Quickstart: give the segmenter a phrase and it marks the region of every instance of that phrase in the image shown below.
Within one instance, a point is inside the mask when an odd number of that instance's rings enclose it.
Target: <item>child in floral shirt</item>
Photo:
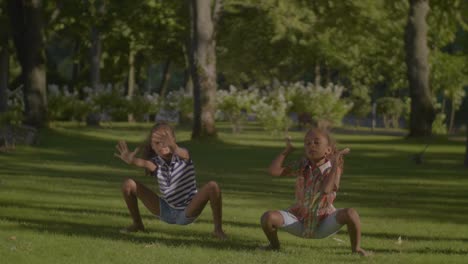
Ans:
[[[305,158],[283,167],[284,160],[293,149],[289,138],[287,139],[286,148],[270,165],[269,171],[272,176],[296,176],[296,202],[289,208],[285,210],[268,211],[264,213],[261,219],[262,228],[270,243],[263,249],[272,250],[279,250],[280,246],[276,229],[280,228],[292,234],[300,237],[317,239],[327,237],[336,233],[343,225],[347,225],[351,243],[352,252],[367,256],[367,252],[360,247],[361,232],[359,215],[354,208],[335,209],[333,205],[339,185],[343,167],[343,155],[348,153],[349,149],[337,151],[334,143],[327,131],[315,128],[308,131],[304,139]]]

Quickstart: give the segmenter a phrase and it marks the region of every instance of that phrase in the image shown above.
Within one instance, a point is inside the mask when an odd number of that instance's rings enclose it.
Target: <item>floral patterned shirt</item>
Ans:
[[[313,237],[313,232],[320,222],[336,210],[333,204],[336,197],[336,187],[331,193],[322,193],[322,189],[326,183],[332,167],[332,163],[328,160],[318,167],[307,159],[304,159],[298,162],[295,162],[287,166],[291,176],[297,177],[295,189],[296,203],[287,210],[292,214],[296,216],[299,221],[303,222],[304,226],[304,237]]]

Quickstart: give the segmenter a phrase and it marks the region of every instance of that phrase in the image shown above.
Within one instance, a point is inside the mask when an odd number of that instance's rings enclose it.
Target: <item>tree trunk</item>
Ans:
[[[217,136],[214,117],[216,108],[216,91],[217,87],[216,76],[216,29],[221,12],[221,0],[216,0],[214,6],[213,12],[211,6],[211,0],[191,0],[191,19],[192,23],[191,42],[191,50],[190,54],[192,79],[194,83],[194,122],[192,134],[192,138],[200,138],[205,137],[212,138]]]
[[[95,89],[99,86],[100,82],[100,62],[102,49],[101,44],[101,35],[99,31],[96,27],[97,26],[93,26],[91,30],[91,47],[90,54],[91,58],[90,73],[90,80],[92,88]]]
[[[464,160],[465,167],[468,167],[468,114],[466,117],[466,143],[465,158],[465,162]]]
[[[101,49],[101,36],[99,31],[96,26],[93,26],[91,30],[91,38],[90,61],[90,81],[92,89],[95,90],[99,87],[100,83],[100,71]],[[87,115],[86,122],[87,126],[100,126],[101,117],[100,113],[92,112]]]
[[[21,75],[23,79],[24,87],[25,118],[24,123],[38,128],[43,127],[47,125],[47,110],[46,87],[45,55],[43,39],[44,39],[42,9],[42,0],[29,0],[19,1],[11,0],[8,2],[12,29],[12,34],[18,57],[22,70]]]
[[[189,57],[189,68],[192,79],[193,91],[194,108],[193,117],[192,138],[199,137],[202,133],[201,107],[200,92],[201,91],[198,73],[196,70],[195,55],[197,49],[196,32],[197,23],[196,22],[197,18],[197,14],[196,10],[197,2],[196,0],[188,0],[189,4],[190,16],[190,34]]]
[[[321,68],[319,63],[316,63],[314,68],[314,72],[315,76],[314,81],[315,86],[318,87],[321,85]]]
[[[135,84],[135,52],[132,47],[134,45],[130,44],[129,54],[129,58],[128,62],[129,64],[128,83],[128,96],[131,100],[134,94]],[[133,122],[135,121],[133,113],[128,113],[128,122]]]
[[[193,85],[191,71],[191,65],[190,54],[187,54],[187,50],[191,51],[190,44],[189,42],[187,45],[188,49],[185,48],[185,46],[183,46],[183,51],[185,64],[184,75],[184,84],[185,90],[189,93],[193,94],[194,88],[193,90]]]
[[[97,25],[93,25],[91,29],[91,34],[90,63],[90,81],[92,89],[96,90],[99,86],[101,82],[100,77],[100,64],[102,52],[101,33]],[[100,126],[101,117],[99,113],[90,113],[87,117],[86,122],[88,126]],[[93,16],[102,16],[105,11],[105,5],[104,1],[97,1],[92,3],[88,1],[88,3],[97,5],[97,11]]]
[[[73,55],[72,56],[74,57],[72,67],[72,74],[70,84],[71,90],[72,92],[76,90],[78,79],[78,78],[80,71],[80,63],[79,58],[80,40],[79,41],[78,39],[74,41]]]
[[[453,132],[454,121],[455,117],[456,110],[455,109],[454,99],[452,97],[451,102],[451,109],[450,114],[449,127],[448,132],[449,134]]]
[[[164,65],[163,71],[161,77],[161,81],[159,86],[160,98],[164,98],[165,94],[166,94],[168,82],[170,79],[171,75],[170,71],[171,61],[168,57]]]
[[[406,55],[407,75],[409,83],[411,102],[410,125],[409,137],[423,137],[432,135],[432,124],[435,118],[435,111],[431,99],[431,95],[429,87],[429,68],[428,59],[429,51],[427,45],[427,35],[428,27],[426,21],[426,17],[430,9],[428,0],[409,0],[410,4],[409,14],[405,34],[405,45]]]
[[[8,35],[5,33],[2,37],[1,35],[0,44],[0,99],[0,113],[5,112],[8,110],[8,100],[7,95],[8,91],[9,71],[9,63],[8,40]]]

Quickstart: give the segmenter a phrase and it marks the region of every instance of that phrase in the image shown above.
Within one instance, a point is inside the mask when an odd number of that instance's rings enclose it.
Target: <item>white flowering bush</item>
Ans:
[[[180,113],[181,118],[188,120],[193,120],[193,111],[194,107],[192,94],[183,88],[178,89],[180,90],[170,91],[167,95],[162,106],[165,110],[176,111]]]
[[[344,86],[336,85],[331,83],[325,87],[320,86],[316,86],[311,83],[306,83],[298,82],[290,84],[286,83],[282,85],[283,89],[285,90],[288,101],[292,102],[291,111],[300,114],[308,114],[317,127],[327,128],[331,126],[335,126],[340,125],[344,116],[349,112],[353,105],[353,104],[348,101],[342,100],[341,97],[344,90]]]
[[[218,111],[221,111],[222,115],[230,121],[232,128],[233,133],[241,132],[242,128],[242,125],[245,121],[248,113],[252,113],[252,107],[258,99],[259,94],[257,89],[253,88],[248,89],[244,90],[239,90],[235,87],[231,85],[228,90],[217,90],[217,105]],[[219,113],[217,116],[220,117]]]
[[[160,105],[159,95],[154,93],[152,94],[147,93],[143,95],[135,95],[130,98],[126,97],[128,104],[128,112],[133,114],[135,121],[143,121],[146,114],[154,115],[159,111]]]
[[[109,116],[110,119],[114,121],[120,121],[127,120],[130,106],[129,100],[127,100],[124,94],[124,86],[113,86],[109,84],[107,86],[101,85],[94,89],[87,87],[83,89],[87,96],[86,101],[92,105],[92,113],[97,114],[101,116]]]
[[[282,132],[287,132],[292,123],[292,122],[288,115],[290,108],[291,110],[292,102],[287,100],[286,93],[284,87],[280,87],[276,88],[268,88],[262,92],[258,101],[252,106],[252,110],[256,113],[257,120],[261,123],[265,130],[270,131],[275,134],[278,134]]]

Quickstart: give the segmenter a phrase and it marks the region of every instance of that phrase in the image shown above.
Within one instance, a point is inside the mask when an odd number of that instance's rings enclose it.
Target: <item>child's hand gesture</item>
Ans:
[[[173,151],[175,151],[177,148],[178,147],[176,143],[175,139],[172,134],[165,130],[156,130],[152,135],[152,141],[158,142],[164,146],[170,147],[169,148]]]
[[[132,152],[129,151],[127,145],[128,144],[124,141],[119,141],[117,145],[116,146],[118,153],[114,153],[114,156],[118,157],[122,160],[128,164],[132,164],[135,158],[137,151],[138,153],[139,148],[137,148]]]
[[[338,150],[327,158],[333,162],[340,162],[338,161],[342,160],[342,157],[350,152],[350,149],[348,148],[344,148],[346,149]]]

